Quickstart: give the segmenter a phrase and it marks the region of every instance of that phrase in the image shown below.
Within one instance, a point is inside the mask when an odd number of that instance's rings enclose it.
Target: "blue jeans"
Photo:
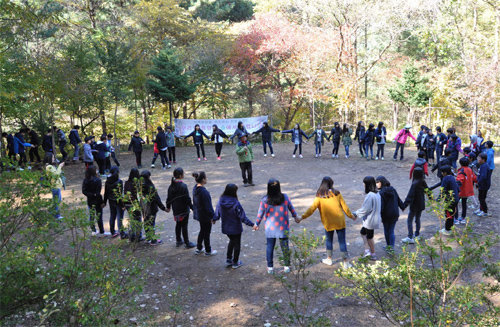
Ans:
[[[346,232],[345,231],[345,227],[344,229],[336,230],[337,234],[340,251],[343,253],[343,257],[344,259],[348,257],[348,255],[345,237]],[[329,231],[325,230],[326,242],[327,255],[330,257],[332,256],[333,246],[333,238],[335,231],[335,230]]]
[[[111,234],[114,234],[116,230],[115,229],[115,222],[117,219],[118,229],[121,236],[125,235],[125,233],[122,227],[122,222],[124,214],[124,210],[114,201],[110,200],[109,202],[110,212],[110,222],[109,220],[110,230]]]
[[[371,156],[372,158],[373,156],[373,144],[365,144],[365,155],[367,159],[368,157],[368,150],[370,150]]]
[[[61,193],[61,189],[57,188],[58,189],[52,189],[52,197],[54,204],[55,214],[55,218],[57,218],[61,217],[60,212],[59,204],[61,203],[62,199]]]
[[[268,144],[271,154],[275,153],[273,151],[272,143],[269,139],[269,141],[263,141],[263,148],[264,154],[267,154],[267,146]]]
[[[74,146],[74,151],[73,160],[76,161],[79,159],[79,146],[80,145],[76,144]]]
[[[315,142],[315,154],[321,154],[322,143],[320,142]]]
[[[350,146],[349,145],[345,145],[345,148],[346,156],[349,156],[349,150]]]
[[[395,221],[393,222],[383,223],[385,240],[387,245],[392,247],[393,249],[395,245],[395,236],[394,232],[397,221]]]
[[[439,162],[439,161],[442,156],[443,152],[443,148],[438,146],[437,148],[436,146],[436,159],[437,161],[435,162]]]
[[[359,142],[358,145],[359,145],[359,149],[361,156],[365,156],[364,155],[363,153],[364,153],[363,149],[364,151],[364,147],[365,147],[363,142]]]
[[[378,158],[382,157],[383,159],[384,155],[384,152],[385,144],[377,144],[377,152],[376,157]]]
[[[267,238],[266,259],[267,257],[267,267],[273,267],[273,260],[274,248],[276,244],[276,238]],[[279,240],[283,255],[284,259],[284,265],[286,266],[290,266],[290,256],[289,249],[288,238],[280,238]]]
[[[402,144],[398,142],[396,144],[396,149],[393,157],[396,161],[399,149],[401,149],[400,161],[401,160],[403,160],[404,156],[404,148],[405,144],[404,143]]]
[[[414,212],[410,210],[408,214],[407,226],[408,228],[408,237],[411,238],[419,236],[419,235],[421,224],[420,220],[422,211],[420,211]],[[415,234],[413,234],[413,219],[415,219],[416,228],[415,230]]]

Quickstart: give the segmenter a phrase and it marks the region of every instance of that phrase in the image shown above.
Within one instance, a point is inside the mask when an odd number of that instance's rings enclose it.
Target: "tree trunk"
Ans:
[[[399,107],[398,103],[393,103],[393,130],[396,131],[397,131],[398,127],[398,121],[399,111]]]
[[[477,134],[478,128],[478,107],[477,102],[474,106],[472,116],[472,120],[473,126],[472,131],[473,129],[474,134]]]
[[[135,88],[134,89],[134,97],[135,113],[135,130],[138,130],[138,115],[137,98],[137,92]]]
[[[119,100],[115,99],[115,103],[114,118],[113,132],[114,144],[115,149],[117,146],[117,137],[116,133],[117,115],[118,105],[118,101]]]
[[[169,103],[169,116],[170,126],[172,126],[172,122],[173,110],[172,106],[173,104],[170,100]]]
[[[100,102],[100,110],[99,112],[101,119],[102,133],[105,134],[106,134],[106,129],[107,131],[106,124],[106,120],[105,113],[103,108],[103,104],[104,103]]]
[[[3,122],[3,107],[0,107],[0,161],[2,161],[2,160],[6,154],[4,149],[3,136],[2,138],[3,128],[2,124]]]
[[[145,99],[141,100],[141,105],[143,110],[143,114],[144,126],[146,132],[146,136],[147,140],[148,140],[148,136],[149,137],[147,133],[148,129],[148,116],[147,109],[145,101]],[[146,142],[150,143],[148,141]]]
[[[248,81],[247,100],[248,102],[250,114],[250,117],[253,113],[253,96],[252,81],[250,73],[249,72]]]
[[[188,118],[187,113],[187,102],[184,102],[183,105],[183,119],[187,119]]]
[[[195,119],[197,119],[196,111],[197,107],[196,109],[196,103],[195,98],[193,95],[191,98],[192,112],[194,120]]]

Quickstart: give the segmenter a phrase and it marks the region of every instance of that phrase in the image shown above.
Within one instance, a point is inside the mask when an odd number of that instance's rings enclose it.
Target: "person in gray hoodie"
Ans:
[[[362,227],[360,233],[363,239],[365,247],[365,257],[369,257],[372,260],[377,260],[375,253],[375,248],[373,239],[374,235],[374,230],[378,228],[381,221],[381,198],[377,191],[375,178],[371,176],[366,176],[363,180],[366,195],[362,207],[355,212],[355,217],[361,217],[363,221]]]
[[[86,137],[85,138],[85,143],[83,147],[84,151],[83,161],[84,161],[86,169],[93,165],[94,159],[93,152],[97,152],[97,150],[93,150],[91,145],[93,138],[93,136],[88,136]]]

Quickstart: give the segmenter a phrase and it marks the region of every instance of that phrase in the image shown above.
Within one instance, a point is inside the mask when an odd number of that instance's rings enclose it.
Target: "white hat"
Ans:
[[[407,124],[403,127],[406,129],[410,129],[413,127],[409,124]]]

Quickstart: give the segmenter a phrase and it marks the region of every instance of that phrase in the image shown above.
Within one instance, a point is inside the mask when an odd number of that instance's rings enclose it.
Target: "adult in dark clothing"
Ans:
[[[376,160],[380,160],[378,159],[384,160],[384,153],[387,136],[387,132],[386,127],[385,127],[383,122],[379,122],[377,127],[375,131],[375,139],[377,143],[377,147]]]
[[[30,162],[34,162],[36,157],[36,162],[40,163],[41,159],[39,153],[39,147],[41,143],[40,137],[39,136],[34,129],[30,129],[28,130],[29,142],[32,146],[29,151]]]
[[[200,127],[197,123],[194,130],[188,135],[182,139],[186,139],[190,137],[193,137],[193,141],[195,145],[197,152],[198,161],[201,161],[200,153],[200,149],[201,149],[201,153],[203,156],[203,160],[207,160],[206,155],[205,157],[204,142],[203,136],[207,139],[210,139]]]
[[[241,236],[243,231],[242,222],[251,227],[257,226],[253,222],[248,219],[243,208],[237,198],[237,191],[238,187],[234,184],[227,184],[224,192],[218,201],[215,212],[214,220],[221,219],[221,223],[222,233],[228,236],[229,242],[227,252],[226,267],[231,267],[234,269],[241,267],[242,263],[239,258],[241,247]]]
[[[123,181],[119,177],[119,168],[116,166],[112,166],[110,170],[111,176],[105,181],[104,206],[109,200],[110,214],[110,230],[112,237],[116,237],[120,234],[121,239],[125,239],[127,236],[122,223],[124,217],[123,194]],[[115,221],[117,221],[118,229],[118,233],[115,229]]]
[[[10,160],[14,162],[15,158],[16,155],[14,151],[14,138],[12,134],[8,134],[4,132],[2,133],[2,137],[6,138],[7,144],[7,154]]]
[[[445,209],[445,228],[440,231],[443,235],[451,235],[451,228],[453,227],[454,223],[455,210],[457,210],[457,208],[459,197],[459,187],[453,174],[450,166],[444,166],[441,170],[443,177],[441,184],[440,201],[449,204]]]
[[[140,136],[139,131],[135,131],[133,136],[132,136],[128,149],[128,151],[134,150],[133,151],[135,155],[136,159],[137,168],[142,168],[142,145],[146,143],[144,141]]]
[[[45,135],[43,136],[42,143],[42,148],[44,151],[44,162],[45,164],[49,163],[49,164],[53,162],[54,154],[54,148],[52,136],[52,130],[49,129]]]
[[[426,135],[427,137],[427,131],[425,130],[429,129],[424,125],[422,125],[421,124],[419,133],[417,134],[416,145],[418,151],[419,149],[419,151],[423,149],[423,145],[425,141]]]
[[[237,127],[237,128],[234,133],[230,138],[233,142],[234,141],[235,136],[238,142],[242,134],[244,134],[248,135],[249,134],[244,126],[242,121],[239,121]]]
[[[188,229],[189,213],[193,208],[192,202],[189,193],[187,186],[183,181],[184,176],[184,172],[181,167],[177,167],[173,173],[171,184],[168,189],[168,194],[166,202],[166,212],[168,213],[172,208],[174,218],[176,225],[175,229],[176,237],[176,246],[179,247],[184,244],[186,249],[195,247],[195,244],[189,241]]]
[[[87,198],[87,202],[89,213],[89,219],[91,223],[91,229],[93,235],[97,235],[95,226],[94,221],[96,217],[99,230],[99,235],[103,236],[111,234],[104,231],[103,220],[103,210],[104,204],[103,199],[101,195],[102,184],[101,179],[97,176],[97,172],[95,166],[90,166],[85,172],[85,178],[82,185],[82,192]]]
[[[76,124],[70,132],[69,137],[70,143],[74,148],[73,162],[79,161],[80,145],[82,142],[78,132],[80,127]]]
[[[147,169],[141,173],[142,183],[143,208],[144,212],[144,228],[146,235],[146,239],[149,244],[154,245],[158,245],[164,242],[156,236],[155,231],[155,226],[156,216],[159,210],[167,211],[162,202],[154,185],[150,178],[151,178],[151,174]]]
[[[364,123],[361,121],[359,121],[356,129],[355,134],[354,140],[358,140],[359,149],[361,157],[363,157],[364,149],[364,144],[365,130]]]
[[[166,135],[162,128],[163,127],[158,126],[157,129],[158,133],[157,133],[155,141],[157,144],[157,148],[158,148],[162,164],[163,169],[170,168],[171,166],[169,160],[167,156],[167,152],[168,148],[167,139]]]
[[[375,131],[374,124],[369,124],[369,127],[365,134],[363,142],[364,143],[366,160],[369,160],[368,153],[370,150],[371,160],[374,160],[373,151],[373,146],[375,135]]]
[[[340,140],[342,133],[342,129],[340,128],[340,124],[337,122],[335,122],[330,134],[328,138],[329,142],[331,140],[333,144],[332,157],[333,158],[338,158],[338,152],[340,144]]]
[[[229,137],[215,124],[211,127],[213,128],[211,137],[211,141],[213,141],[215,145],[215,149],[217,157],[217,160],[221,160],[221,153],[223,145],[224,139]]]
[[[95,159],[98,165],[99,170],[99,174],[103,177],[105,176],[106,154],[108,150],[107,143],[107,139],[106,135],[102,135],[99,142],[97,142],[95,146],[95,150],[97,150],[97,154],[95,155]]]
[[[23,167],[27,160],[25,151],[25,147],[31,147],[30,143],[25,142],[24,137],[25,130],[22,128],[19,132],[14,135],[14,152],[19,155],[19,159],[18,163],[20,167]]]
[[[400,198],[396,190],[392,187],[387,179],[383,176],[378,176],[376,180],[377,186],[379,190],[378,194],[380,195],[381,199],[381,217],[384,228],[384,234],[386,242],[387,247],[386,248],[387,251],[393,251],[395,246],[395,237],[394,230],[399,217],[399,209],[404,210],[404,204]]]
[[[437,137],[433,134],[432,129],[428,129],[427,132],[427,137],[425,138],[424,147],[425,150],[427,155],[427,159],[429,163],[429,164],[434,163],[434,157],[435,159],[434,152],[436,151]]]
[[[438,163],[441,157],[442,157],[443,151],[444,148],[448,141],[448,137],[442,131],[441,127],[440,126],[436,127],[436,159]]]
[[[406,198],[404,202],[404,208],[410,207],[408,215],[407,225],[408,229],[408,236],[401,241],[404,243],[414,244],[415,239],[419,240],[420,228],[421,225],[420,220],[422,211],[425,210],[425,193],[428,188],[427,184],[424,178],[424,171],[421,167],[416,167],[413,172],[413,179],[412,184]],[[413,222],[414,218],[416,226],[415,233],[414,235],[413,231]]]
[[[127,210],[129,214],[129,238],[130,242],[138,242],[144,240],[142,236],[142,219],[141,206],[139,200],[138,194],[140,190],[142,182],[141,182],[139,170],[136,168],[132,168],[130,172],[128,180],[124,183],[124,197],[123,204]]]
[[[266,158],[267,154],[267,150],[266,148],[268,144],[271,154],[271,156],[274,157],[274,153],[272,145],[272,133],[275,132],[280,132],[280,130],[273,128],[268,125],[268,122],[264,122],[262,127],[258,130],[253,133],[255,134],[262,133],[262,140],[264,155]]]
[[[197,242],[197,249],[195,250],[195,254],[200,254],[204,252],[208,256],[214,255],[218,252],[212,249],[210,243],[210,236],[212,225],[215,223],[214,218],[214,210],[213,208],[210,194],[205,187],[207,180],[206,173],[202,171],[191,175],[195,178],[196,184],[193,189],[193,209],[194,219],[200,222],[200,230]],[[205,248],[203,252],[203,244]]]
[[[60,152],[62,156],[61,162],[62,161],[66,161],[68,153],[65,151],[65,146],[68,144],[67,139],[65,133],[60,128],[54,127],[53,126],[54,131],[56,131],[57,140]]]

